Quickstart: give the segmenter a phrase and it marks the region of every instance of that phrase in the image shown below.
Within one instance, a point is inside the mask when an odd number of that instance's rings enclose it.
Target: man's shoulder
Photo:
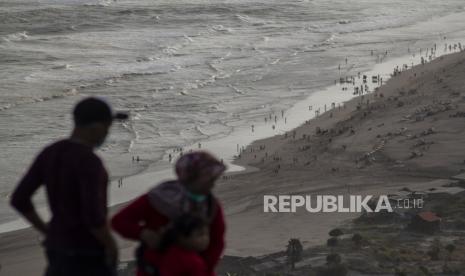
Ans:
[[[62,152],[65,147],[67,143],[67,141],[66,139],[62,139],[45,145],[41,152],[38,154],[39,158],[45,158],[50,155],[52,155],[57,152]]]
[[[69,154],[72,159],[77,160],[81,162],[89,163],[95,165],[103,165],[102,161],[98,155],[94,153],[90,147],[74,142],[69,139],[61,139],[50,144],[46,146],[40,155],[45,155],[45,156],[57,153],[65,154]]]
[[[46,152],[44,153],[60,150],[60,151],[66,148],[69,148],[73,146],[73,143],[68,139],[62,139],[53,142],[45,146],[42,152]]]

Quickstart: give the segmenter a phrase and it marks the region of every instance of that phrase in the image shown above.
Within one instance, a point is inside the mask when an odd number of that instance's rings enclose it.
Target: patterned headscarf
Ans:
[[[151,189],[148,193],[148,198],[151,205],[162,214],[168,218],[172,219],[177,217],[182,214],[195,209],[197,213],[206,214],[208,216],[215,213],[208,214],[208,202],[194,202],[189,199],[189,193],[185,186],[189,182],[194,181],[200,178],[210,180],[215,179],[221,175],[226,169],[224,165],[209,153],[199,151],[183,155],[177,162],[175,166],[175,170],[178,177],[178,180],[164,182]]]
[[[180,182],[184,184],[188,183],[197,179],[201,176],[205,179],[215,179],[221,175],[226,169],[225,165],[210,154],[206,152],[202,151],[195,151],[197,152],[188,153],[180,157],[176,163],[175,167],[175,171],[177,175]]]

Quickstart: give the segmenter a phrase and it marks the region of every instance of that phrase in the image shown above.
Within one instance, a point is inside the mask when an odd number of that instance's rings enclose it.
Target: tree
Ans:
[[[335,253],[333,253],[329,254],[326,258],[326,261],[328,265],[333,265],[340,264],[341,262],[341,256],[339,254]]]
[[[441,243],[439,239],[435,239],[431,248],[427,253],[431,260],[435,261],[439,260],[441,251]]]
[[[428,268],[424,267],[425,266],[420,266],[419,269],[424,276],[432,276],[432,275]]]
[[[357,233],[353,235],[352,240],[357,248],[360,248],[363,240],[363,237],[359,234]]]
[[[291,238],[288,243],[286,252],[288,261],[291,265],[291,269],[295,269],[295,263],[301,260],[302,259],[303,247],[299,239]]]
[[[329,236],[338,238],[340,236],[344,234],[342,230],[338,228],[336,228],[334,229],[329,232]]]
[[[327,242],[327,246],[330,247],[336,247],[338,244],[338,239],[334,237],[332,237],[328,239]]]
[[[318,269],[317,274],[319,276],[345,276],[348,274],[348,270],[346,265],[341,262],[341,257],[340,255],[335,253],[330,253],[326,258],[326,264],[325,266]]]
[[[343,233],[341,229],[337,228],[334,229],[329,232],[329,235],[331,238],[330,237],[327,241],[327,246],[332,248],[337,246],[339,244],[339,240],[338,237],[342,235],[343,235]]]
[[[449,261],[450,261],[452,253],[454,252],[456,248],[454,244],[449,244],[445,247],[446,251],[447,249],[448,255],[445,259],[444,267],[445,266],[446,268]]]

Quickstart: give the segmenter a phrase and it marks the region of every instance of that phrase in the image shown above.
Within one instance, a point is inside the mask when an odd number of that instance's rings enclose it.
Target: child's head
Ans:
[[[185,214],[174,220],[172,224],[165,233],[161,243],[160,248],[162,251],[165,250],[172,245],[176,244],[184,248],[192,250],[199,252],[204,251],[208,246],[210,241],[209,238],[209,226],[206,220],[199,216],[191,214]]]

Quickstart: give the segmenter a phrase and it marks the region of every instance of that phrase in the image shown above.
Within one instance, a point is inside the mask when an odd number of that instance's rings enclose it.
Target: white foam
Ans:
[[[3,40],[7,42],[11,42],[22,41],[26,40],[30,38],[28,34],[28,32],[24,31],[23,32],[19,32],[10,34],[3,37]]]
[[[58,65],[51,68],[56,70],[59,69],[68,69],[72,67],[68,64],[62,64],[64,65]]]

